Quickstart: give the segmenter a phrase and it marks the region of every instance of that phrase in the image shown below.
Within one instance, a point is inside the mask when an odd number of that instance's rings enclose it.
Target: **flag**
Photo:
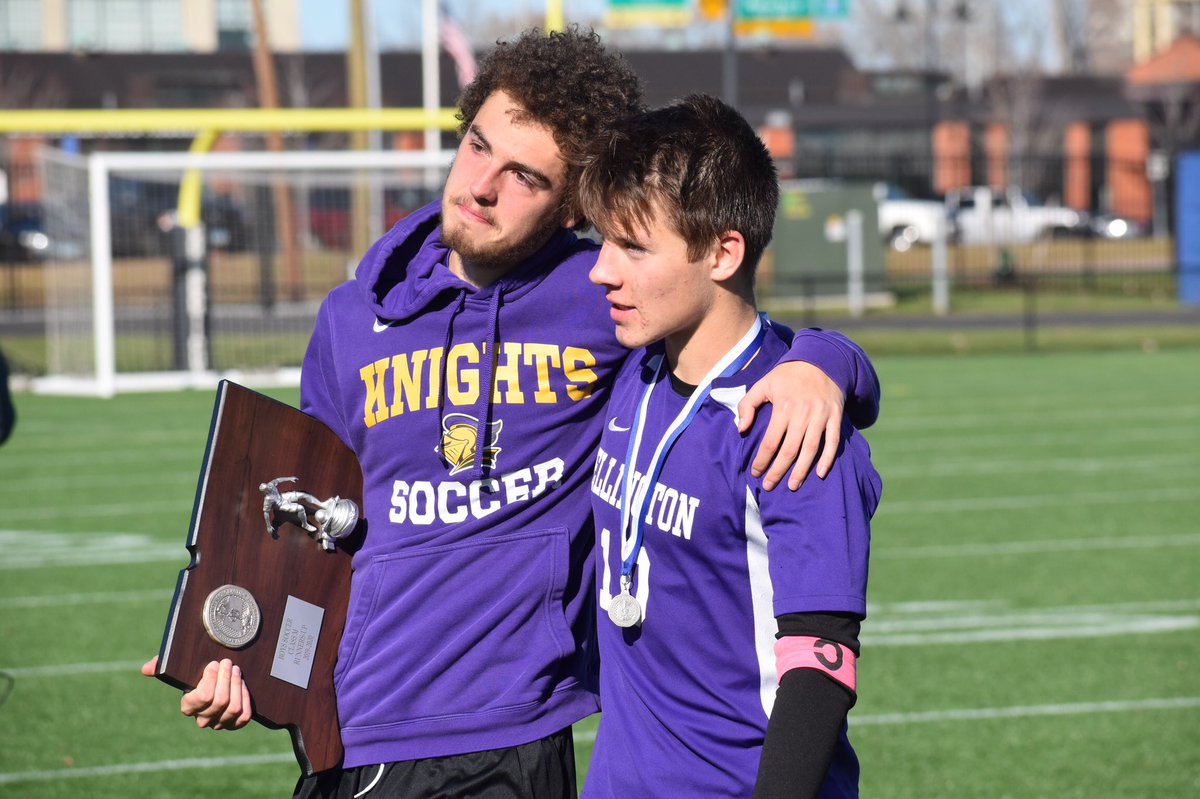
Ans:
[[[476,62],[469,41],[449,11],[444,3],[439,3],[438,13],[439,19],[439,39],[442,49],[454,60],[459,88],[463,88],[474,80],[476,72]]]

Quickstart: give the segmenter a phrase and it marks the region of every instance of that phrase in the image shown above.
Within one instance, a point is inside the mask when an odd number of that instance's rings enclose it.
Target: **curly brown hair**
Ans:
[[[575,217],[577,229],[587,224],[577,199],[577,183],[586,147],[596,134],[619,119],[644,109],[641,81],[618,52],[606,50],[596,32],[572,26],[546,34],[536,28],[526,30],[513,42],[501,42],[482,59],[476,79],[464,89],[459,101],[459,135],[465,135],[481,106],[495,91],[503,91],[528,113],[529,119],[548,128],[551,132],[566,166],[567,181],[562,210],[565,216]]]

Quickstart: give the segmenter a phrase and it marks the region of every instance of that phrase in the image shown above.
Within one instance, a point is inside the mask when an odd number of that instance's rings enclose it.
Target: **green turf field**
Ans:
[[[1151,352],[879,358],[884,389],[883,419],[868,435],[886,488],[874,529],[869,619],[864,627],[859,702],[851,714],[851,737],[862,759],[864,797],[1193,797],[1200,791],[1200,350],[1180,349]],[[205,391],[99,400],[17,396],[18,430],[0,456],[0,797],[276,797],[289,794],[297,773],[286,734],[254,726],[236,733],[199,732],[177,712],[178,692],[136,673],[141,661],[156,653],[177,571],[186,561],[183,545],[213,400]],[[596,727],[591,719],[576,730],[584,762]]]

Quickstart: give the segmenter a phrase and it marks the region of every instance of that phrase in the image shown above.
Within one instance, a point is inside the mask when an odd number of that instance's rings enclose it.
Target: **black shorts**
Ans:
[[[572,733],[569,728],[535,742],[514,747],[466,754],[326,771],[298,781],[294,795],[294,799],[373,799],[380,796],[395,799],[465,799],[469,797],[484,799],[575,799],[577,792]]]

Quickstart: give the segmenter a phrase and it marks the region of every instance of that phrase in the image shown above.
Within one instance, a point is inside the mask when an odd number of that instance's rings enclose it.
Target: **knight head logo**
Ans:
[[[473,465],[479,445],[478,436],[478,420],[470,415],[456,413],[446,415],[442,421],[442,435],[440,444],[436,449],[450,469],[449,475],[453,475],[468,469]],[[496,444],[502,428],[502,420],[498,420],[486,425],[486,444],[483,450],[482,464],[485,469],[491,470],[495,469],[497,455],[502,451]]]

